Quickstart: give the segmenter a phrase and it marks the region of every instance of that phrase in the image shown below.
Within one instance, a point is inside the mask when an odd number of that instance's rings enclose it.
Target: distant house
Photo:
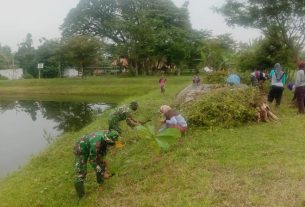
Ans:
[[[22,79],[23,77],[23,69],[19,68],[17,69],[6,69],[0,70],[0,75],[5,77],[9,79],[10,80]]]
[[[120,66],[124,68],[125,69],[129,68],[128,67],[128,59],[126,58],[118,58],[120,59],[115,59],[111,64],[112,67],[116,66]]]
[[[202,70],[207,73],[209,73],[213,72],[213,69],[207,66],[205,66]]]
[[[64,70],[64,74],[62,75],[65,77],[75,77],[79,76],[79,74],[78,70],[77,70],[73,68],[68,68]]]

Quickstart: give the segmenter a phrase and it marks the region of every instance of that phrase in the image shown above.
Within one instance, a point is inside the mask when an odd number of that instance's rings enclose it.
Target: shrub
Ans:
[[[58,69],[56,68],[47,68],[47,67],[43,69],[41,73],[43,74],[41,74],[43,78],[54,78],[58,77]]]
[[[235,88],[234,90],[228,88],[224,89],[220,89],[205,95],[196,101],[182,107],[190,125],[209,127],[216,126],[224,127],[226,128],[240,125],[244,123],[252,122],[256,120],[256,112],[253,106],[257,105],[259,100],[259,96],[258,92],[254,88],[240,89]]]
[[[220,71],[216,71],[209,73],[206,74],[206,77],[204,82],[210,84],[214,84],[218,83],[223,84],[226,82],[226,79],[228,75],[228,72],[224,70],[218,70]]]
[[[27,73],[23,75],[23,78],[26,79],[33,79],[34,78],[31,74]]]
[[[238,74],[240,77],[241,83],[249,85],[251,85],[251,72],[253,71],[244,71],[242,72],[238,72]]]

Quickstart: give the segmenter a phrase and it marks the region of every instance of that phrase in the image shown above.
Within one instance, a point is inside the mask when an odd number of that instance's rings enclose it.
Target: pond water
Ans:
[[[36,154],[47,146],[51,142],[63,132],[76,131],[93,121],[96,117],[111,106],[103,103],[66,102],[42,101],[0,101],[0,142],[0,178],[17,169],[29,160],[32,155]]]

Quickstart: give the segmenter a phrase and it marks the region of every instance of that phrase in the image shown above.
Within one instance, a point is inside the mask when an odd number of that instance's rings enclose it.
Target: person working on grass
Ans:
[[[108,120],[109,130],[114,130],[118,132],[120,135],[122,132],[122,130],[119,125],[120,121],[126,120],[127,125],[133,128],[134,127],[140,124],[144,124],[143,123],[132,118],[131,113],[132,111],[136,111],[138,107],[138,103],[136,101],[132,101],[129,106],[129,107],[125,105],[117,108],[115,110],[110,116]]]
[[[162,124],[163,124],[159,132],[161,132],[167,128],[175,128],[179,129],[180,132],[183,133],[187,130],[187,123],[184,118],[180,113],[173,111],[171,107],[167,105],[164,105],[160,107],[160,113],[164,115],[165,118],[163,122],[162,120]]]
[[[107,146],[115,144],[119,137],[119,133],[115,131],[96,131],[85,135],[80,138],[76,143],[74,147],[75,163],[75,169],[76,175],[74,184],[78,197],[81,198],[85,195],[84,185],[84,181],[86,177],[87,171],[87,162],[89,161],[91,165],[95,170],[96,174],[96,179],[97,183],[102,184],[104,180],[109,178],[110,176],[107,170],[107,162],[103,158],[105,157],[107,150]]]

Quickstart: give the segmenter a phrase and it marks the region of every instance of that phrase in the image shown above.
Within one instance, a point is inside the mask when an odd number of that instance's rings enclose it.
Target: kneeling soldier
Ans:
[[[84,186],[84,181],[86,177],[87,171],[87,161],[89,160],[91,166],[95,169],[96,173],[96,179],[99,184],[103,183],[104,179],[108,179],[110,177],[107,171],[107,163],[103,158],[106,154],[108,145],[114,145],[119,136],[118,132],[114,131],[98,131],[87,134],[80,138],[76,143],[74,148],[75,160],[75,169],[76,175],[74,184],[78,197],[81,198],[85,195]]]

